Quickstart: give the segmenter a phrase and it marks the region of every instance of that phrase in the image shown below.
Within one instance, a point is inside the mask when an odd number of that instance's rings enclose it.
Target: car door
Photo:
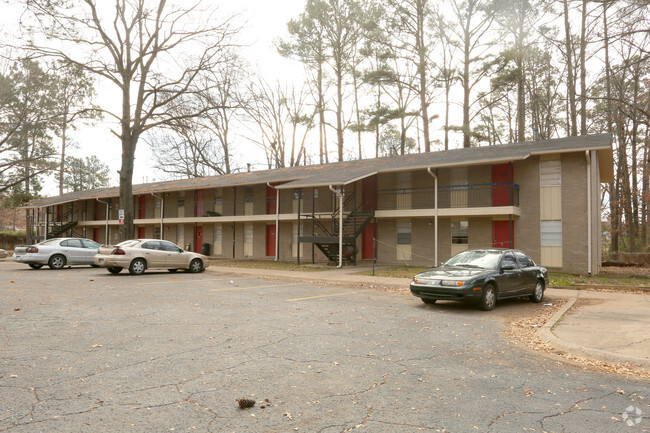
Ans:
[[[146,241],[141,245],[142,251],[144,257],[147,261],[147,268],[161,268],[165,267],[165,252],[163,251],[159,241]]]
[[[536,271],[533,260],[521,251],[515,251],[514,254],[517,261],[521,270],[522,275],[521,276],[522,278],[520,294],[527,294],[531,293],[535,287],[536,283]]]
[[[63,253],[66,257],[66,261],[68,265],[74,265],[83,263],[83,245],[80,239],[66,239],[68,240],[63,240],[60,244]]]
[[[165,241],[161,241],[161,244],[165,252],[166,258],[166,268],[188,268],[187,258],[181,249],[173,243]]]
[[[522,274],[520,269],[514,256],[511,252],[507,252],[501,259],[500,268],[500,274],[498,279],[499,289],[499,297],[507,297],[516,296],[521,289],[522,281]]]
[[[94,257],[99,251],[100,244],[91,240],[87,239],[83,239],[82,242],[83,243],[82,256],[83,264],[89,264],[89,265],[94,263]]]

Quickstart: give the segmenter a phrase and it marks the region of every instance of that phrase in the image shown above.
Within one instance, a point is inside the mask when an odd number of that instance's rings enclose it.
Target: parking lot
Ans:
[[[327,286],[301,282],[240,277],[236,274],[148,272],[143,276],[111,275],[104,269],[84,267],[54,271],[44,268],[37,271],[5,260],[0,262],[0,431],[87,432],[93,431],[146,432],[187,431],[220,432],[342,432],[346,431],[391,432],[443,431],[448,432],[519,432],[523,431],[578,432],[650,431],[647,417],[631,428],[620,417],[631,404],[648,414],[649,387],[646,382],[582,370],[509,344],[501,331],[510,318],[522,317],[544,306],[520,300],[503,302],[492,312],[483,312],[466,305],[449,303],[427,306],[411,296],[357,287]],[[238,409],[236,398],[254,398],[258,403],[249,410]]]

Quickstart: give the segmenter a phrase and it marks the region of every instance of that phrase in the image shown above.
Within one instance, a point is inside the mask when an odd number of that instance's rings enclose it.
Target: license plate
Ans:
[[[99,263],[101,266],[104,262],[104,259],[99,259]]]

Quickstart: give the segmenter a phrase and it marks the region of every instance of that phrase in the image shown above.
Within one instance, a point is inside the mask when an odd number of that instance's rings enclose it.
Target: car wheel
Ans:
[[[484,287],[482,296],[479,305],[482,310],[487,311],[494,309],[496,302],[496,295],[497,293],[494,284],[490,283]]]
[[[535,287],[534,291],[529,297],[531,301],[535,303],[539,303],[543,300],[544,290],[544,285],[543,281],[539,280],[538,280]]]
[[[167,270],[171,273],[175,273],[179,270],[176,268],[172,268],[174,269],[169,269]]]
[[[190,264],[189,267],[189,271],[193,273],[198,273],[203,271],[203,264],[201,260],[199,259],[193,259]]]
[[[146,269],[146,262],[142,259],[134,259],[129,267],[129,271],[131,275],[139,275],[143,274]]]
[[[124,269],[121,267],[108,267],[107,270],[112,274],[118,274]]]
[[[435,304],[436,302],[436,300],[426,299],[422,299],[422,301],[426,304]]]
[[[36,269],[37,270],[42,268],[44,266],[40,264],[28,264],[29,267],[33,269]]]
[[[59,254],[56,254],[51,257],[48,262],[48,265],[51,269],[56,270],[61,269],[65,266],[66,262],[66,260],[64,256]]]

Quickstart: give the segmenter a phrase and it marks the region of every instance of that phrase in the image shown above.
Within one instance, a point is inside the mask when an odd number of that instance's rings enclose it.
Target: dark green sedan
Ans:
[[[538,303],[542,301],[545,289],[548,284],[548,274],[546,268],[536,265],[530,257],[521,251],[512,249],[480,249],[464,251],[452,257],[440,267],[428,270],[415,276],[410,285],[411,293],[427,304],[432,304],[439,300],[447,300],[475,302],[484,310],[493,310],[497,300],[527,296],[533,302]]]

